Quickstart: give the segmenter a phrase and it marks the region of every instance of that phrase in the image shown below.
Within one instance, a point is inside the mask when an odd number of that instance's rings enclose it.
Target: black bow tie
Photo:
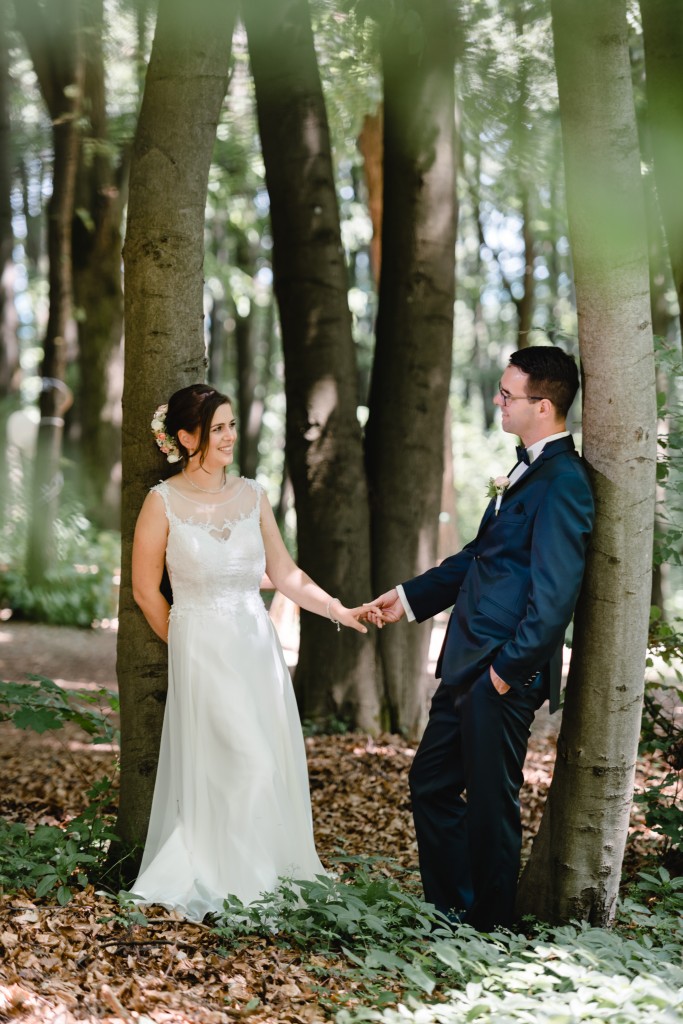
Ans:
[[[516,453],[518,461],[523,463],[529,466],[531,462],[527,448],[524,446],[520,445],[516,447]]]

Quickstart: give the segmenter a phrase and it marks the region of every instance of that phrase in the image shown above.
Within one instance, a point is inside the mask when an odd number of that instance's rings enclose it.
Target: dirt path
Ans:
[[[111,688],[116,688],[116,632],[112,630],[91,630],[22,622],[12,620],[0,623],[0,680],[22,681],[31,673],[43,675],[63,685],[71,686],[86,683],[94,683]]]

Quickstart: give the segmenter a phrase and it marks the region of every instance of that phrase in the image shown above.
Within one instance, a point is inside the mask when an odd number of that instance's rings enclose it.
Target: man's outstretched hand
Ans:
[[[405,615],[405,611],[396,589],[394,588],[370,602],[364,603],[364,608],[368,610],[365,617],[380,629],[386,623],[392,623],[397,622]]]

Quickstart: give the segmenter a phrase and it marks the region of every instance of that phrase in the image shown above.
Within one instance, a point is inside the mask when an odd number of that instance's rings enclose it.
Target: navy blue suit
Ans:
[[[491,500],[474,540],[438,566],[403,584],[405,595],[418,622],[454,605],[435,674],[442,680],[432,702],[430,718],[409,776],[425,897],[444,911],[465,911],[466,920],[483,930],[512,925],[521,846],[519,793],[531,722],[538,707],[549,697],[551,712],[559,706],[563,640],[580,590],[587,546],[594,520],[594,504],[585,468],[569,436],[548,442],[537,459],[504,494],[498,515]],[[490,665],[511,688],[504,696],[495,690],[489,674]]]

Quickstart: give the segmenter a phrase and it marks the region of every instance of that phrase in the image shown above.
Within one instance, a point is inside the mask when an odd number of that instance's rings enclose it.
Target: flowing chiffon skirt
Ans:
[[[305,747],[289,672],[273,625],[258,592],[241,595],[229,612],[185,609],[172,611],[169,635],[169,685],[152,811],[141,869],[131,891],[145,903],[157,903],[176,910],[189,919],[199,921],[209,912],[220,912],[226,895],[235,895],[246,905],[276,887],[279,876],[312,879],[325,873],[314,846]]]

